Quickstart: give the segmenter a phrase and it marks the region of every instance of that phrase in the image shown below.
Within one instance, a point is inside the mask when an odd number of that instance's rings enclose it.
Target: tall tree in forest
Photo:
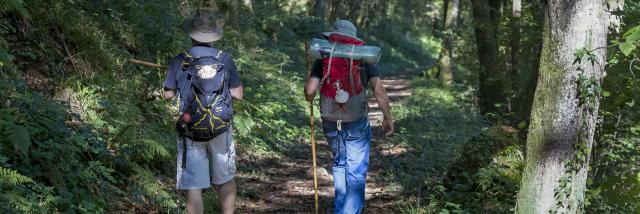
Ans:
[[[519,84],[518,79],[519,74],[520,76],[519,59],[519,55],[518,53],[520,49],[520,30],[521,8],[521,4],[522,4],[521,0],[512,0],[511,28],[510,49],[510,57],[511,61],[510,66],[511,88],[515,91],[517,89]]]
[[[439,57],[439,61],[438,62],[440,70],[440,74],[439,76],[442,83],[447,87],[453,85],[453,46],[453,42],[455,34],[455,30],[458,14],[459,4],[459,0],[444,0],[444,18],[443,33],[444,31],[443,47]]]
[[[590,150],[592,146],[597,120],[600,92],[600,84],[604,74],[607,39],[609,15],[606,11],[605,0],[549,0],[546,7],[542,55],[540,61],[540,74],[534,98],[526,150],[526,162],[517,199],[516,213],[579,213],[583,207]]]
[[[517,26],[517,31],[512,33],[512,37],[517,37],[519,39],[511,38],[511,59],[516,61],[511,61],[511,87],[515,96],[511,102],[511,109],[515,117],[514,123],[522,123],[517,125],[523,129],[529,122],[533,100],[537,83],[539,70],[539,60],[541,55],[542,43],[542,28],[544,21],[544,5],[543,0],[529,0],[525,9],[522,8],[522,1],[520,1],[520,17],[527,16],[527,22],[522,19],[514,17],[512,21],[517,22],[516,26],[512,25],[512,32]],[[513,12],[517,11],[518,7],[513,8],[512,15],[517,16]],[[520,47],[527,47],[524,50]]]
[[[239,24],[239,18],[241,14],[240,2],[236,0],[230,2],[230,11],[229,15],[232,17],[228,17],[230,25],[233,27],[237,27]]]
[[[330,0],[326,3],[328,3],[329,19],[329,23],[330,22],[337,19],[342,13],[343,15],[344,7],[341,3],[343,1],[335,0]]]
[[[323,21],[322,23],[324,26],[325,9],[325,0],[315,0],[314,6],[313,15],[319,18]],[[323,26],[322,26],[323,29],[325,27]]]
[[[496,35],[496,31],[498,27],[498,22],[500,18],[499,8],[500,6],[500,0],[472,0],[474,30],[475,34],[479,60],[481,67],[479,74],[479,84],[478,89],[479,107],[481,113],[497,112],[499,108],[495,107],[497,103],[504,103],[505,98],[504,93],[501,63],[498,57],[498,45]]]

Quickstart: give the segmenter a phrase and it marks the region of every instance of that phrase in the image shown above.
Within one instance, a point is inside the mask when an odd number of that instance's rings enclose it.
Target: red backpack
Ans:
[[[323,120],[335,121],[350,122],[359,119],[367,113],[366,90],[361,79],[361,64],[362,62],[347,58],[330,57],[322,59],[323,69],[320,90],[321,97],[320,108]],[[362,46],[366,43],[359,39],[339,34],[334,33],[328,36],[329,41],[335,44],[358,46]]]

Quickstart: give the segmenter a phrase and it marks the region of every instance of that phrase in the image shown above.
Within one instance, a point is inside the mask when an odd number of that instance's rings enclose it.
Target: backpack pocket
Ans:
[[[204,105],[200,100],[200,96],[196,96],[196,99],[189,105],[191,105],[189,113],[191,116],[191,121],[186,123],[188,131],[187,136],[195,140],[209,140],[226,131],[230,127],[231,115],[232,115],[230,106],[221,101],[217,101],[221,99],[219,95],[212,105]]]
[[[359,119],[367,114],[367,103],[366,96],[364,92],[362,92],[350,98],[347,102],[343,104],[339,103],[333,98],[325,96],[321,96],[320,105],[320,110],[322,119],[334,122],[340,120],[343,122],[351,122]]]

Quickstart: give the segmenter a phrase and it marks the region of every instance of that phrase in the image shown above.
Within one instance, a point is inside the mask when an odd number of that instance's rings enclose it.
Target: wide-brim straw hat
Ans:
[[[198,42],[207,43],[213,42],[218,40],[222,38],[223,34],[223,25],[212,13],[203,11],[198,11],[194,17],[186,19],[183,24],[183,30],[194,40]]]

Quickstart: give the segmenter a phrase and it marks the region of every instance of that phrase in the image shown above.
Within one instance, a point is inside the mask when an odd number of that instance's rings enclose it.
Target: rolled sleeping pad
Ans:
[[[351,45],[340,44],[336,43],[333,53],[333,57],[337,57],[341,58],[350,59],[352,56],[354,60],[363,61],[370,64],[375,64],[379,63],[381,50],[380,47],[372,46],[355,46],[355,48]],[[309,54],[315,59],[319,59],[328,58],[330,54],[333,44],[327,40],[313,38],[310,42]]]

